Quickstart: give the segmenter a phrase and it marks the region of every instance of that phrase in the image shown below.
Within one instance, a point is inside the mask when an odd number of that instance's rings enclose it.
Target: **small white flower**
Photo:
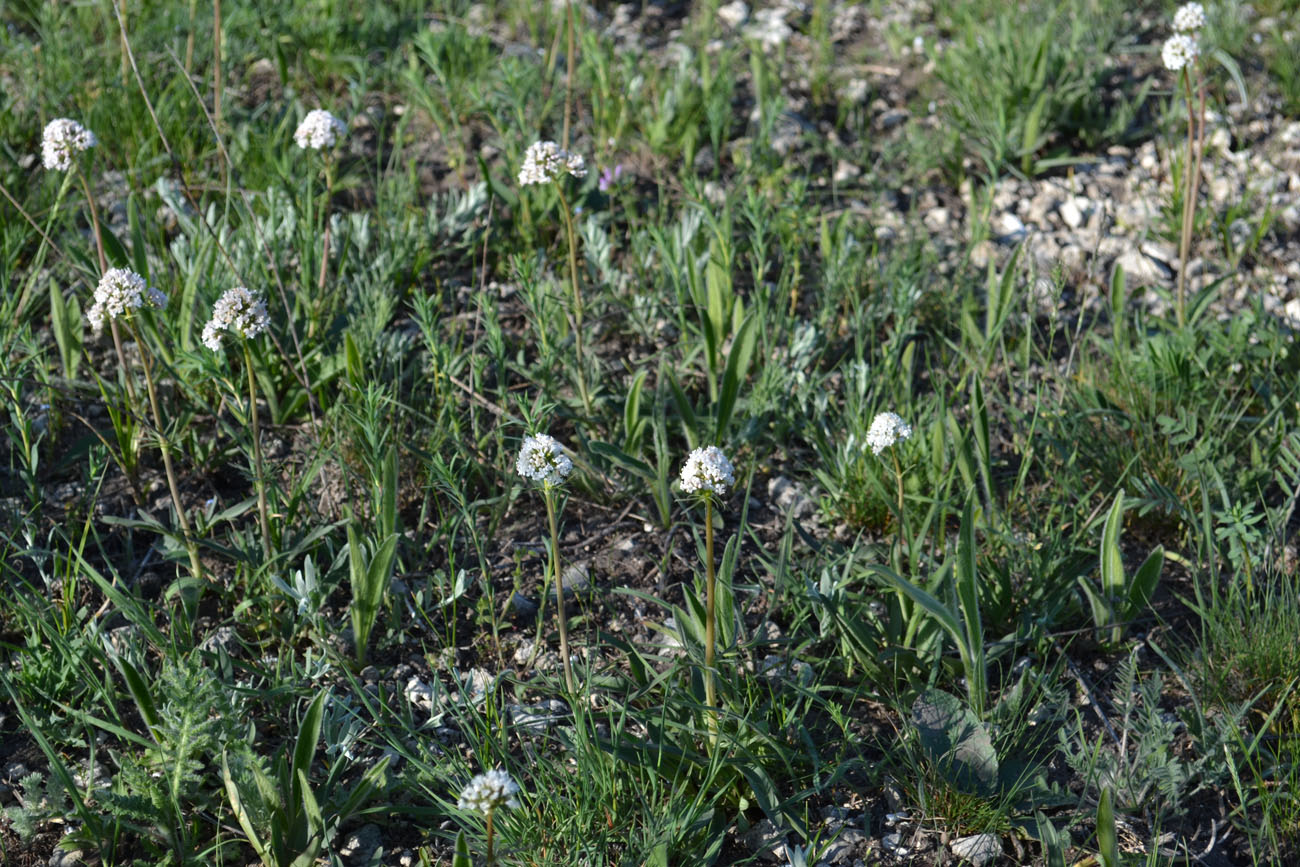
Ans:
[[[255,337],[267,329],[270,323],[265,303],[259,294],[242,287],[236,287],[226,291],[214,305],[212,319],[204,326],[201,341],[214,352],[221,351],[221,331],[227,331],[246,339]]]
[[[1195,61],[1199,53],[1199,47],[1196,39],[1187,34],[1179,33],[1168,38],[1162,47],[1162,59],[1165,67],[1171,71],[1179,71]]]
[[[721,496],[726,494],[729,488],[734,482],[734,467],[723,452],[715,445],[692,450],[680,472],[680,482],[682,490],[687,493],[713,493]]]
[[[1179,7],[1174,16],[1173,22],[1174,30],[1180,33],[1195,33],[1205,26],[1206,20],[1204,8],[1200,2],[1189,2]]]
[[[899,416],[892,412],[884,412],[875,416],[866,437],[866,443],[872,450],[873,454],[879,455],[882,451],[912,436],[912,427]]]
[[[754,22],[745,27],[744,37],[760,42],[765,50],[774,50],[786,43],[793,34],[792,30],[785,20],[785,9],[781,8],[762,9],[754,14]]]
[[[96,335],[101,331],[106,319],[116,319],[127,314],[130,310],[142,308],[147,304],[161,308],[167,304],[166,295],[154,287],[149,287],[141,276],[130,270],[114,268],[104,274],[94,292],[94,302],[86,314]]]
[[[573,469],[572,461],[566,454],[558,441],[546,434],[538,434],[525,437],[516,464],[517,472],[527,479],[549,485],[557,485],[563,482]]]
[[[518,177],[519,185],[548,184],[566,173],[580,179],[587,174],[584,158],[580,154],[572,153],[561,148],[553,141],[538,141],[528,147]]]
[[[333,147],[336,143],[347,131],[347,125],[341,120],[326,110],[316,109],[309,112],[294,132],[294,140],[300,148],[320,150]]]
[[[458,808],[487,814],[501,807],[512,808],[519,808],[520,804],[516,796],[521,789],[505,771],[495,769],[475,776],[462,790],[458,803]]]
[[[66,171],[71,168],[74,155],[96,145],[98,140],[93,133],[75,121],[65,118],[52,120],[44,129],[42,147],[43,165],[48,170]]]

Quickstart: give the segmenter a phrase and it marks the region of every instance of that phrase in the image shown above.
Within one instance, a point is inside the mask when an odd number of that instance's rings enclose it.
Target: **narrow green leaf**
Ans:
[[[745,381],[753,357],[757,339],[756,319],[752,313],[742,323],[735,336],[728,356],[716,413],[714,439],[715,444],[721,445],[736,404],[741,386]]]
[[[117,661],[128,689],[132,696],[155,742],[159,742],[158,730],[161,725],[161,718],[154,703],[148,687],[144,680],[135,668],[125,659],[119,657]]]
[[[1126,584],[1119,541],[1124,511],[1124,490],[1120,489],[1117,493],[1114,502],[1105,522],[1099,558],[1100,562],[1101,584],[1104,594],[1111,599],[1118,599]]]
[[[1127,609],[1124,619],[1132,619],[1140,614],[1146,607],[1153,595],[1161,574],[1164,560],[1163,546],[1158,546],[1149,555],[1136,572],[1128,589],[1127,600]]]
[[[229,768],[227,755],[223,751],[222,758],[222,771],[225,788],[234,814],[252,848],[267,867],[276,867],[268,847],[262,840],[253,824],[251,815],[245,807],[241,794]]]
[[[131,234],[132,246],[132,252],[135,270],[148,281],[149,275],[149,270],[147,253],[142,222],[140,216],[137,196],[133,193],[128,196],[127,204],[129,229]]]
[[[1121,867],[1121,862],[1119,854],[1113,803],[1113,793],[1111,789],[1107,788],[1102,791],[1098,807],[1097,818],[1097,836],[1099,852],[1098,857],[1103,867]]]
[[[303,797],[299,781],[299,773],[308,774],[313,761],[323,722],[323,711],[328,692],[322,690],[309,705],[303,717],[293,755],[291,770],[293,808],[297,807]]]
[[[969,699],[976,716],[983,718],[986,684],[982,622],[979,605],[978,580],[974,540],[974,511],[975,499],[972,493],[967,499],[959,532],[959,541],[956,588],[965,630],[964,642],[966,647],[964,658],[970,660],[969,668],[966,672]]]

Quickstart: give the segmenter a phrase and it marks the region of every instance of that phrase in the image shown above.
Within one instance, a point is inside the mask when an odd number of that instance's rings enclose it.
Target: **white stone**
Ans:
[[[956,839],[950,844],[953,854],[971,863],[975,867],[979,867],[996,859],[1002,854],[1002,847],[999,837],[993,834],[985,833]]]
[[[1024,239],[1027,233],[1026,225],[1016,216],[1010,213],[1003,213],[996,219],[994,227],[999,236],[999,240],[1005,243],[1016,243]]]

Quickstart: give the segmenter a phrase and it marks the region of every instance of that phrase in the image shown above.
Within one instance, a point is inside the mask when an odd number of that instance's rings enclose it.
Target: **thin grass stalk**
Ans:
[[[172,462],[170,444],[164,432],[164,428],[148,353],[140,336],[133,326],[129,325],[140,352],[150,405],[174,509],[177,516],[177,522],[183,535],[191,566],[191,571],[194,578],[201,580],[203,576],[203,571],[197,548],[181,499]]]
[[[189,20],[190,24],[186,42],[184,69],[187,78],[192,70],[195,39],[195,22],[197,11],[197,0],[190,0],[189,5]]]
[[[705,497],[705,533],[706,591],[704,670],[705,692],[707,709],[706,713],[712,742],[716,744],[718,729],[718,716],[716,686],[714,678],[714,669],[716,634],[716,578],[714,566],[714,542],[712,497]]]
[[[494,825],[493,820],[495,810],[490,808],[486,814],[486,862],[487,867],[491,867],[494,863]]]
[[[585,376],[585,358],[583,346],[583,307],[578,275],[576,236],[568,203],[563,191],[561,182],[557,180],[555,186],[560,199],[568,247],[568,260],[571,286],[574,298],[574,329],[577,364],[578,385],[584,409],[589,416],[592,411],[592,403]]]
[[[222,45],[221,41],[222,23],[221,0],[213,0],[213,14],[214,18],[213,39],[214,65],[214,109],[213,114],[214,126],[220,130],[222,119]]]
[[[125,33],[125,27],[127,0],[120,0],[119,5],[119,13],[123,26],[120,36],[120,47],[121,73],[123,84],[127,82],[129,75],[129,64]]]
[[[258,500],[260,526],[263,543],[264,560],[269,562],[271,558],[272,542],[267,504],[265,474],[260,438],[260,430],[257,406],[257,389],[252,354],[247,340],[243,340],[243,350],[248,382],[250,415],[253,443],[255,482]]]
[[[570,142],[571,119],[573,102],[573,86],[575,74],[576,50],[575,24],[573,2],[569,0],[566,4],[567,56],[566,61],[566,86],[561,146],[563,150],[568,150]]]
[[[560,649],[567,690],[571,696],[576,695],[575,683],[573,677],[568,646],[567,621],[565,606],[560,553],[558,545],[558,531],[556,510],[554,500],[554,491],[548,483],[544,491],[550,532],[557,614],[560,642]]]

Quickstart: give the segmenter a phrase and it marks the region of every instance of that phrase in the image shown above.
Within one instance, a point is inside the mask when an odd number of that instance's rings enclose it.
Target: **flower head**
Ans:
[[[156,288],[149,287],[141,276],[131,270],[115,268],[109,270],[103,275],[94,292],[94,303],[86,314],[96,335],[102,330],[105,319],[116,319],[127,314],[130,310],[142,308],[147,304],[157,307],[164,307],[167,301],[166,295]]]
[[[97,138],[93,133],[75,121],[65,118],[52,120],[44,129],[42,147],[43,165],[48,170],[66,171],[71,168],[74,155],[97,145]]]
[[[1173,25],[1176,32],[1192,34],[1204,27],[1206,22],[1205,12],[1202,4],[1198,2],[1189,2],[1179,7],[1174,16]]]
[[[300,148],[320,150],[330,148],[347,132],[347,125],[341,120],[326,110],[314,109],[307,114],[294,132],[294,140]]]
[[[866,437],[866,441],[872,450],[873,454],[879,455],[882,451],[912,436],[912,427],[899,416],[892,412],[884,412],[875,416]]]
[[[573,469],[572,461],[566,454],[558,441],[546,434],[537,434],[525,438],[515,465],[519,474],[527,479],[549,485],[557,485],[563,482]]]
[[[561,148],[553,141],[538,141],[528,147],[518,177],[519,185],[548,184],[566,173],[580,179],[586,175],[585,159],[579,154],[571,153]]]
[[[598,180],[598,189],[602,192],[607,192],[621,179],[623,172],[623,166],[621,163],[612,167],[607,167],[603,169]]]
[[[729,488],[734,482],[734,467],[723,452],[715,445],[692,450],[680,472],[680,482],[682,490],[687,493],[713,493],[721,496],[726,494]]]
[[[1193,62],[1199,54],[1199,47],[1195,38],[1185,33],[1178,33],[1166,40],[1162,49],[1162,59],[1166,68],[1171,71],[1180,71]]]
[[[458,803],[458,808],[487,814],[501,807],[518,808],[520,804],[516,796],[521,789],[505,771],[494,769],[478,775],[471,779],[462,791]]]
[[[204,326],[201,341],[214,352],[221,351],[221,331],[227,331],[246,339],[255,337],[269,327],[269,317],[265,303],[261,296],[243,287],[236,287],[226,291],[214,305],[212,319]]]

